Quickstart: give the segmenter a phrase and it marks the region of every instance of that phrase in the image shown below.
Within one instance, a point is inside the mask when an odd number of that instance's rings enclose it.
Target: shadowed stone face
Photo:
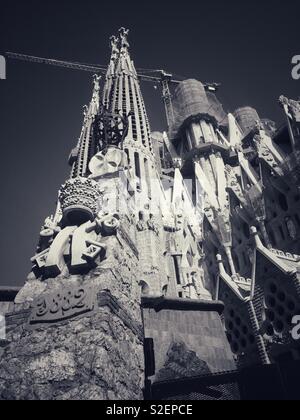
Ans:
[[[207,363],[199,358],[195,352],[190,350],[183,342],[173,342],[170,347],[167,353],[166,360],[163,368],[158,372],[157,377],[157,381],[163,381],[188,377],[204,375],[211,373],[210,369]]]
[[[125,326],[118,317],[110,312],[108,308],[103,307],[95,316],[69,322],[64,325],[51,327],[22,333],[22,327],[13,333],[15,338],[20,337],[13,344],[6,347],[4,357],[0,363],[1,378],[0,385],[0,400],[30,399],[37,400],[65,400],[72,399],[77,400],[94,399],[98,400],[113,399],[142,399],[141,390],[143,386],[143,346],[131,330]]]
[[[48,279],[43,282],[45,290],[33,288],[35,297],[40,292],[42,300],[48,295],[48,304],[41,308],[43,313],[47,310],[47,320],[41,319],[39,324],[33,323],[31,316],[35,306],[41,299],[34,300],[31,310],[15,312],[7,316],[7,322],[9,329],[5,346],[0,351],[0,400],[72,400],[143,399],[142,391],[144,384],[144,364],[140,299],[140,287],[138,283],[137,254],[122,236],[109,236],[104,239],[109,251],[106,259],[86,275],[66,275],[54,280]],[[82,300],[75,290],[82,289],[83,282],[85,287],[93,288],[92,296],[95,302],[93,311],[68,317],[70,306],[72,312],[76,306],[80,311]],[[62,318],[59,308],[64,312],[67,318]],[[72,292],[71,300],[67,290]],[[29,298],[26,293],[23,298]],[[58,295],[63,299],[57,300]],[[55,301],[51,300],[54,295]]]

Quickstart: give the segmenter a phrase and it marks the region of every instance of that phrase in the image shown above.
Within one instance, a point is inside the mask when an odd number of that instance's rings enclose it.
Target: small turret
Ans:
[[[237,122],[242,130],[244,135],[247,135],[252,129],[256,127],[257,123],[257,121],[260,121],[260,118],[257,112],[254,108],[248,107],[244,107],[237,109],[233,114]]]

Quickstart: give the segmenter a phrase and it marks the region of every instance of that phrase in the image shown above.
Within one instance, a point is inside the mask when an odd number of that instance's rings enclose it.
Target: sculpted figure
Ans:
[[[144,214],[145,213],[141,212],[139,214],[139,221],[138,221],[136,226],[138,231],[141,232],[146,230],[147,228],[144,218]]]
[[[300,123],[300,101],[296,101],[291,99],[289,99],[283,96],[282,95],[279,99],[279,102],[282,106],[289,117],[297,123]]]
[[[61,229],[54,220],[53,214],[49,217],[47,217],[41,229],[40,236],[40,238],[37,250],[39,252],[43,251],[47,248],[48,248],[49,244],[53,239],[55,235],[55,234],[59,233]]]
[[[118,40],[115,36],[111,36],[110,41],[111,45],[112,57],[113,60],[117,58],[118,56],[119,51],[118,46]]]
[[[147,223],[148,227],[148,229],[154,231],[158,236],[159,234],[159,229],[156,222],[155,221],[154,216],[151,214],[149,219]]]
[[[122,28],[119,29],[120,46],[124,49],[129,48],[128,38],[129,30],[122,27]]]

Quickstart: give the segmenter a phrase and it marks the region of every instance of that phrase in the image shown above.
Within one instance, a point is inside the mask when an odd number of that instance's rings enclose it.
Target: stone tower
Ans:
[[[42,227],[30,274],[22,290],[0,290],[0,311],[6,315],[0,317],[0,399],[140,399],[145,398],[238,399],[237,384],[240,372],[251,366],[266,368],[282,363],[282,358],[300,359],[299,344],[291,339],[292,318],[300,311],[299,248],[300,223],[299,174],[299,102],[280,97],[280,103],[286,118],[286,126],[277,131],[272,121],[260,118],[256,110],[247,106],[227,115],[210,86],[195,80],[179,81],[172,95],[165,79],[160,82],[167,94],[168,133],[151,133],[138,75],[130,55],[127,29],[110,38],[111,54],[105,77],[94,76],[92,97],[89,105],[85,107],[82,129],[78,141],[69,158],[70,176],[59,190],[55,214],[46,219]]]
[[[5,394],[6,398],[103,399],[141,399],[144,381],[143,335],[141,307],[141,272],[136,235],[136,214],[132,211],[135,194],[139,186],[129,167],[128,158],[138,163],[134,150],[140,151],[142,163],[148,158],[151,165],[154,160],[151,150],[149,128],[134,68],[127,50],[126,31],[122,29],[113,44],[112,56],[102,94],[100,86],[101,78],[95,75],[93,93],[90,105],[84,109],[83,127],[77,146],[70,154],[71,176],[60,189],[56,214],[47,218],[41,232],[36,254],[32,259],[33,267],[27,282],[15,300],[18,309],[25,309],[22,313],[23,318],[16,328],[17,340],[5,349],[8,362],[13,351],[24,368],[15,370],[14,388],[5,383]],[[117,93],[125,80],[127,84],[126,96],[118,98]],[[134,93],[134,101],[127,109],[126,102]],[[138,121],[138,135],[133,134],[135,127],[132,121]],[[21,385],[27,377],[25,388]],[[136,149],[130,148],[133,141]]]

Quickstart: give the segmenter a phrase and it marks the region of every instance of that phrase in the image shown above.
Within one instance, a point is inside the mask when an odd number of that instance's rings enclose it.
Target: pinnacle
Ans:
[[[130,46],[128,41],[129,29],[124,29],[126,28],[122,27],[118,30],[118,34],[117,36],[113,35],[110,37],[111,48],[112,52],[112,58],[115,58],[120,52],[124,52],[128,51],[129,46]]]

